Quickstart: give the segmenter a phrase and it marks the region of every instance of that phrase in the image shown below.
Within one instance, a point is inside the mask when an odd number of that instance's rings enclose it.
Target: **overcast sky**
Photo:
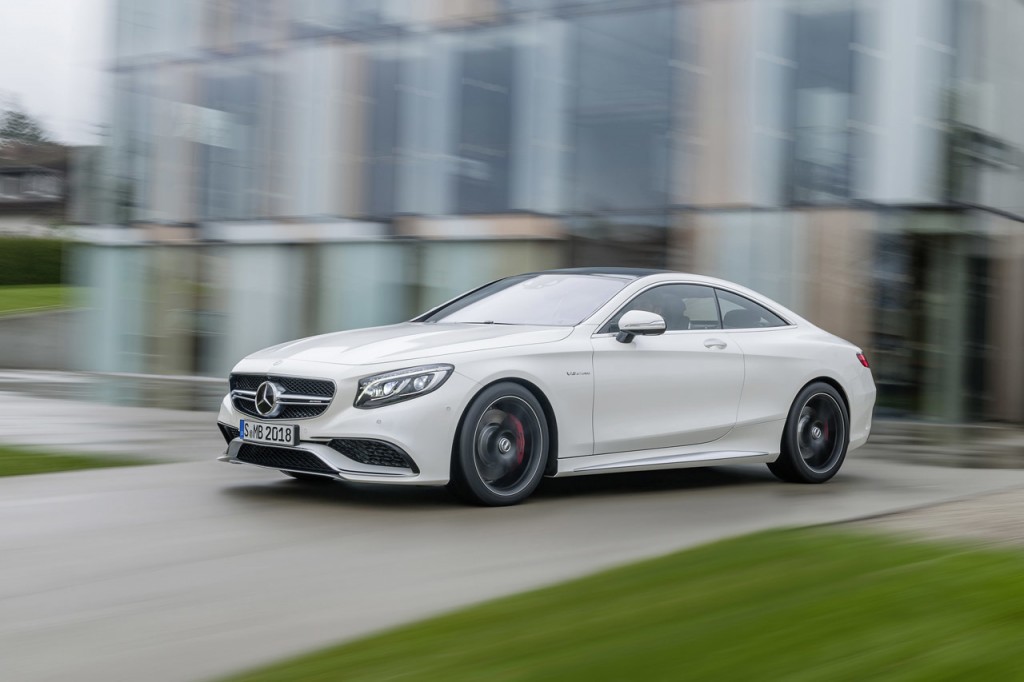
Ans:
[[[63,142],[75,144],[98,143],[97,128],[107,117],[106,75],[103,70],[106,56],[109,52],[111,0],[0,0],[0,97],[17,96],[25,109],[42,121],[50,135]]]

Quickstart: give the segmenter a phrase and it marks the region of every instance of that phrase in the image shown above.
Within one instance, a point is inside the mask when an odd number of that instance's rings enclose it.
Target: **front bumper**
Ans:
[[[451,455],[459,420],[474,392],[476,382],[455,372],[437,391],[402,402],[373,409],[358,409],[352,406],[355,388],[344,385],[350,382],[340,381],[334,401],[322,416],[303,420],[255,420],[267,423],[290,423],[299,428],[299,443],[296,447],[271,446],[280,453],[240,453],[244,443],[239,437],[232,439],[220,461],[258,466],[285,471],[322,475],[349,481],[421,485],[445,485],[450,477]],[[408,467],[378,466],[358,461],[329,446],[330,441],[352,439],[386,443],[412,460]],[[217,418],[221,425],[237,429],[240,419],[254,419],[234,409],[228,396],[224,398]],[[300,462],[305,468],[297,467],[294,462]]]
[[[305,442],[296,447],[266,446],[244,442],[237,437],[229,444],[227,452],[218,460],[236,464],[245,464],[282,471],[316,475],[352,481],[383,482],[395,483],[400,479],[417,478],[419,474],[411,467],[375,466],[358,462],[340,453],[323,443]]]

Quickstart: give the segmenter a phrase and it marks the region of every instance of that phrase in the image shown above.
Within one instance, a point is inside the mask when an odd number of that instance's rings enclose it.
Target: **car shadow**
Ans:
[[[550,479],[544,479],[529,500],[551,503],[559,500],[592,496],[615,496],[659,492],[695,490],[780,483],[763,467],[734,466],[717,468],[690,468],[639,472],[617,473]],[[224,489],[224,493],[233,497],[260,502],[273,501],[311,503],[364,507],[380,507],[422,510],[449,510],[455,507],[466,507],[444,487],[365,484],[338,481],[310,482],[286,479],[267,483],[236,485]]]
[[[312,482],[293,480],[283,480],[261,484],[250,484],[233,486],[224,489],[224,493],[230,496],[247,500],[316,503],[347,506],[405,508],[420,510],[448,509],[460,503],[443,487],[409,486],[366,484],[336,481]]]
[[[544,479],[534,494],[534,498],[547,499],[566,498],[593,495],[635,494],[647,492],[677,491],[751,485],[777,481],[764,467],[735,466],[715,468],[708,467],[672,469],[638,472],[629,472]]]

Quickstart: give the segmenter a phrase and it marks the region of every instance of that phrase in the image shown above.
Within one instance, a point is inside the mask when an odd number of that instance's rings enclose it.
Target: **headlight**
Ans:
[[[354,407],[367,409],[377,407],[409,399],[432,392],[441,386],[448,378],[454,369],[452,365],[444,364],[436,364],[404,369],[366,377],[360,379]]]

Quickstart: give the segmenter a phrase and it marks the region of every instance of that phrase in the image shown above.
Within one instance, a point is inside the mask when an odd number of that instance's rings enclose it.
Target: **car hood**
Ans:
[[[572,327],[552,327],[486,324],[403,323],[394,325],[332,333],[298,340],[271,347],[250,355],[249,360],[295,360],[350,365],[410,361],[473,351],[490,350],[553,342],[567,337],[572,332]]]

